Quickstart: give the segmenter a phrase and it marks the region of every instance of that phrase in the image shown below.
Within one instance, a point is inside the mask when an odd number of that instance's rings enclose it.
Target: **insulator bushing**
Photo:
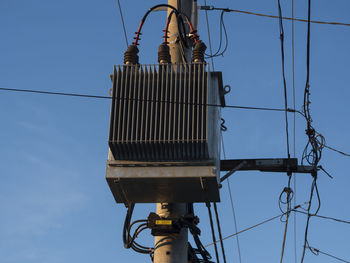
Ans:
[[[169,46],[167,44],[163,43],[158,47],[158,61],[160,64],[165,63],[171,63],[171,59]]]
[[[205,62],[204,57],[206,48],[207,48],[205,44],[201,41],[199,39],[195,45],[193,50],[192,53],[192,61],[198,63]]]
[[[137,46],[133,45],[130,45],[127,49],[124,54],[124,64],[138,64],[139,62],[139,58],[138,54],[139,50],[138,50]]]

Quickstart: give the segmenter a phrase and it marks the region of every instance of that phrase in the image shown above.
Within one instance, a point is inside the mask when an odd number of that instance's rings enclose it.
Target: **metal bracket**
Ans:
[[[274,172],[299,173],[308,173],[314,176],[317,172],[317,168],[310,166],[298,165],[298,161],[297,158],[273,158],[269,159],[241,159],[221,160],[221,171],[229,171],[227,174],[220,178],[220,183],[226,179],[236,171],[251,171]]]

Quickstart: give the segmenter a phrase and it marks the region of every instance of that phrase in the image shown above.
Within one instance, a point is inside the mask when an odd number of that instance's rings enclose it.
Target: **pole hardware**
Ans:
[[[274,158],[270,159],[239,159],[221,160],[221,171],[227,171],[229,172],[219,179],[221,183],[230,176],[237,171],[251,171],[274,172],[280,172],[282,173],[287,172],[288,174],[293,173],[308,173],[314,176],[317,174],[318,168],[313,166],[305,165],[298,165],[298,161],[297,158]]]
[[[163,217],[155,213],[151,212],[148,217],[147,221],[147,225],[151,230],[151,234],[154,236],[166,236],[170,234],[179,234],[182,228],[189,228],[195,231],[199,235],[201,230],[196,226],[199,222],[199,218],[192,214],[188,214],[183,216],[173,217]]]

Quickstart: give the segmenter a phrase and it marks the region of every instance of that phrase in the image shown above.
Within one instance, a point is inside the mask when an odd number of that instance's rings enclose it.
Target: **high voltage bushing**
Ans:
[[[136,45],[130,45],[127,49],[124,54],[124,64],[138,64],[139,62],[139,56],[137,55],[139,51]]]
[[[160,64],[165,63],[167,64],[172,62],[171,61],[170,50],[168,45],[164,43],[162,43],[158,48],[158,61]]]
[[[192,53],[192,61],[195,62],[205,62],[204,57],[205,51],[207,47],[206,46],[203,42],[199,40],[195,45],[193,50]]]

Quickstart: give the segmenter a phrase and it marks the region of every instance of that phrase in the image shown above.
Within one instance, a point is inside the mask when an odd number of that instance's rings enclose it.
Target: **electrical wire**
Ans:
[[[204,58],[212,58],[220,56],[223,56],[226,51],[228,47],[228,41],[229,41],[227,32],[224,20],[224,13],[227,11],[223,10],[221,13],[220,18],[220,30],[219,45],[216,52],[215,53],[211,55],[209,54],[204,54],[207,56]],[[225,45],[222,51],[223,34],[221,33],[224,33],[225,37]]]
[[[279,23],[280,34],[281,50],[282,70],[283,84],[284,98],[284,102],[285,110],[289,109],[288,108],[287,88],[285,74],[285,63],[284,44],[284,32],[282,16],[282,11],[280,3],[280,0],[278,0]],[[286,111],[285,112],[285,122],[286,136],[287,150],[287,154],[289,160],[290,158],[289,139],[289,138],[288,115]]]
[[[290,213],[291,200],[293,196],[293,192],[290,187],[290,185],[292,174],[287,170],[287,174],[289,178],[288,183],[288,187],[284,188],[280,196],[279,201],[279,206],[281,210],[281,203],[287,204],[286,218],[283,237],[281,254],[280,263],[282,263],[284,254],[287,234],[288,224]],[[288,104],[287,89],[285,73],[285,64],[284,41],[284,30],[282,16],[282,10],[280,0],[278,0],[279,25],[280,35],[281,57],[282,75],[283,81],[284,103],[285,109],[288,109]],[[286,136],[287,156],[289,160],[290,158],[289,134],[288,113],[285,111],[285,126]],[[286,202],[282,202],[282,197],[283,193],[286,193]]]
[[[314,254],[318,256],[320,254],[322,254],[337,260],[342,262],[349,263],[350,263],[350,261],[347,261],[345,260],[330,254],[322,251],[320,250],[309,246],[308,248],[313,251],[314,251]]]
[[[213,69],[214,72],[215,70],[215,69],[213,57],[212,54],[213,56],[212,44],[211,40],[210,29],[208,15],[207,10],[205,10],[206,20],[207,29],[208,35],[209,45],[211,62]],[[207,5],[207,4],[206,0],[204,0],[205,5]]]
[[[308,237],[308,233],[310,220],[311,217],[317,215],[318,211],[320,210],[321,204],[320,197],[317,185],[317,175],[314,175],[314,177],[311,188],[310,194],[310,198],[308,203],[307,214],[307,218],[304,237],[303,253],[302,251],[301,263],[303,263],[305,255],[306,249],[307,248],[309,247]],[[318,205],[315,212],[313,213],[311,213],[311,208],[313,199],[313,195],[315,191],[317,196],[318,201]],[[314,252],[310,249],[311,252],[313,253]]]
[[[129,46],[127,38],[127,34],[125,25],[122,11],[120,3],[120,0],[117,0],[118,5],[121,18],[123,31],[124,31],[124,35],[126,43],[126,47],[128,47]]]
[[[219,263],[219,258],[217,244],[218,241],[216,241],[214,226],[212,216],[211,207],[209,202],[206,203],[206,204],[208,211],[209,218],[210,222],[212,237],[215,250],[216,257],[217,263]]]
[[[291,6],[292,12],[292,18],[291,22],[292,26],[292,76],[293,104],[293,108],[297,107],[296,106],[296,101],[295,80],[295,43],[294,30],[295,32],[294,25],[294,0],[292,0],[291,2],[292,8]],[[293,213],[293,217],[294,235],[294,259],[295,263],[297,263],[297,217],[296,213]],[[296,113],[293,113],[293,158],[296,158]],[[294,207],[296,206],[297,198],[297,183],[296,174],[292,174],[293,178],[293,188],[294,194],[293,203]]]
[[[325,148],[329,149],[338,153],[345,156],[350,157],[350,154],[343,152],[327,145],[324,145]]]
[[[319,215],[318,214],[312,215],[313,214],[309,215],[312,217],[316,217],[324,219],[331,220],[341,223],[350,224],[350,221],[347,221],[345,220],[332,217]],[[295,213],[299,213],[307,215],[309,214],[306,212],[294,209],[293,211],[297,212]]]
[[[263,221],[259,223],[247,228],[230,235],[223,238],[222,240],[225,240],[232,237],[240,234],[247,231],[252,229],[269,222],[281,217],[282,215],[283,217],[284,213],[278,215]],[[219,240],[216,241],[212,243],[208,243],[210,244],[205,245],[205,247],[208,247],[217,243]]]
[[[263,17],[273,18],[275,19],[279,19],[279,16],[265,14],[248,11],[234,9],[224,8],[219,8],[211,6],[206,6],[201,6],[201,10],[208,10],[206,11],[215,10],[224,10],[227,12],[232,12],[245,14]],[[316,24],[330,25],[345,26],[350,26],[350,23],[337,22],[333,22],[321,21],[312,20],[309,22]],[[295,21],[302,22],[308,22],[308,20],[304,19],[293,18],[287,17],[282,17],[283,20]]]
[[[161,7],[166,7],[171,9],[174,11],[177,18],[181,17],[185,18],[186,21],[191,31],[190,34],[194,41],[194,45],[198,40],[199,38],[197,34],[197,33],[196,29],[195,31],[190,20],[185,14],[180,12],[174,7],[170,5],[166,4],[159,4],[150,8],[144,15],[140,22],[138,30],[135,33],[134,41],[132,44],[135,46],[137,46],[140,39],[142,28],[149,14],[153,11]],[[178,20],[178,32],[182,32],[180,27],[181,23],[180,24]],[[181,41],[185,42],[182,35],[180,33],[179,35],[181,39],[182,37]]]
[[[131,224],[131,220],[134,209],[135,204],[133,203],[132,203],[128,205],[128,209],[126,215],[123,228],[123,236],[122,234],[124,246],[126,248],[131,248],[136,252],[144,254],[152,254],[154,250],[154,248],[148,247],[143,246],[136,242],[135,240],[140,233],[144,230],[149,228],[147,224],[147,220],[137,220],[132,223]],[[142,223],[140,225],[135,228],[134,234],[130,235],[132,226],[138,223]]]
[[[291,188],[290,189],[291,177],[289,174],[288,186],[284,188],[280,195],[279,200],[279,207],[284,216],[285,214],[286,216],[284,231],[282,245],[281,255],[280,262],[281,263],[283,262],[283,258],[285,249],[285,246],[287,234],[288,224],[290,213],[291,202],[293,198],[293,192]],[[282,204],[286,204],[287,206],[287,208],[285,212],[282,210],[281,205]],[[282,197],[285,193],[286,199],[286,201],[284,201],[283,202]]]
[[[29,93],[39,94],[52,95],[64,96],[77,97],[87,98],[100,99],[105,99],[112,100],[113,98],[109,96],[92,95],[86,94],[72,93],[56,92],[37,90],[22,89],[2,88],[0,86],[0,91],[18,92]],[[215,104],[205,103],[207,104],[199,103],[179,102],[175,101],[159,100],[147,99],[125,98],[114,98],[117,100],[141,101],[148,102],[154,102],[163,103],[163,102],[175,104],[192,105],[206,106],[213,107],[224,107],[219,104]],[[278,112],[283,112],[286,110],[278,108],[262,107],[245,106],[235,105],[226,105],[225,108],[239,109],[248,110],[273,111]],[[293,109],[287,109],[287,112],[296,112],[303,115],[300,111]]]
[[[213,204],[214,204],[214,210],[216,218],[217,225],[219,236],[220,243],[222,251],[222,252],[224,263],[226,263],[226,258],[224,246],[223,242],[222,237],[221,227],[218,213],[217,209],[217,205],[215,201]]]
[[[229,194],[230,202],[233,216],[234,222],[235,232],[238,232],[238,230],[236,216],[233,201],[231,189],[230,182],[230,178],[227,178],[227,183]],[[240,263],[242,262],[241,255],[240,245],[239,241],[239,237],[240,236],[236,235],[236,240],[238,252],[239,260]],[[223,149],[224,159],[226,159],[226,156],[224,144],[224,140],[222,132],[221,133],[221,137],[222,145]]]

